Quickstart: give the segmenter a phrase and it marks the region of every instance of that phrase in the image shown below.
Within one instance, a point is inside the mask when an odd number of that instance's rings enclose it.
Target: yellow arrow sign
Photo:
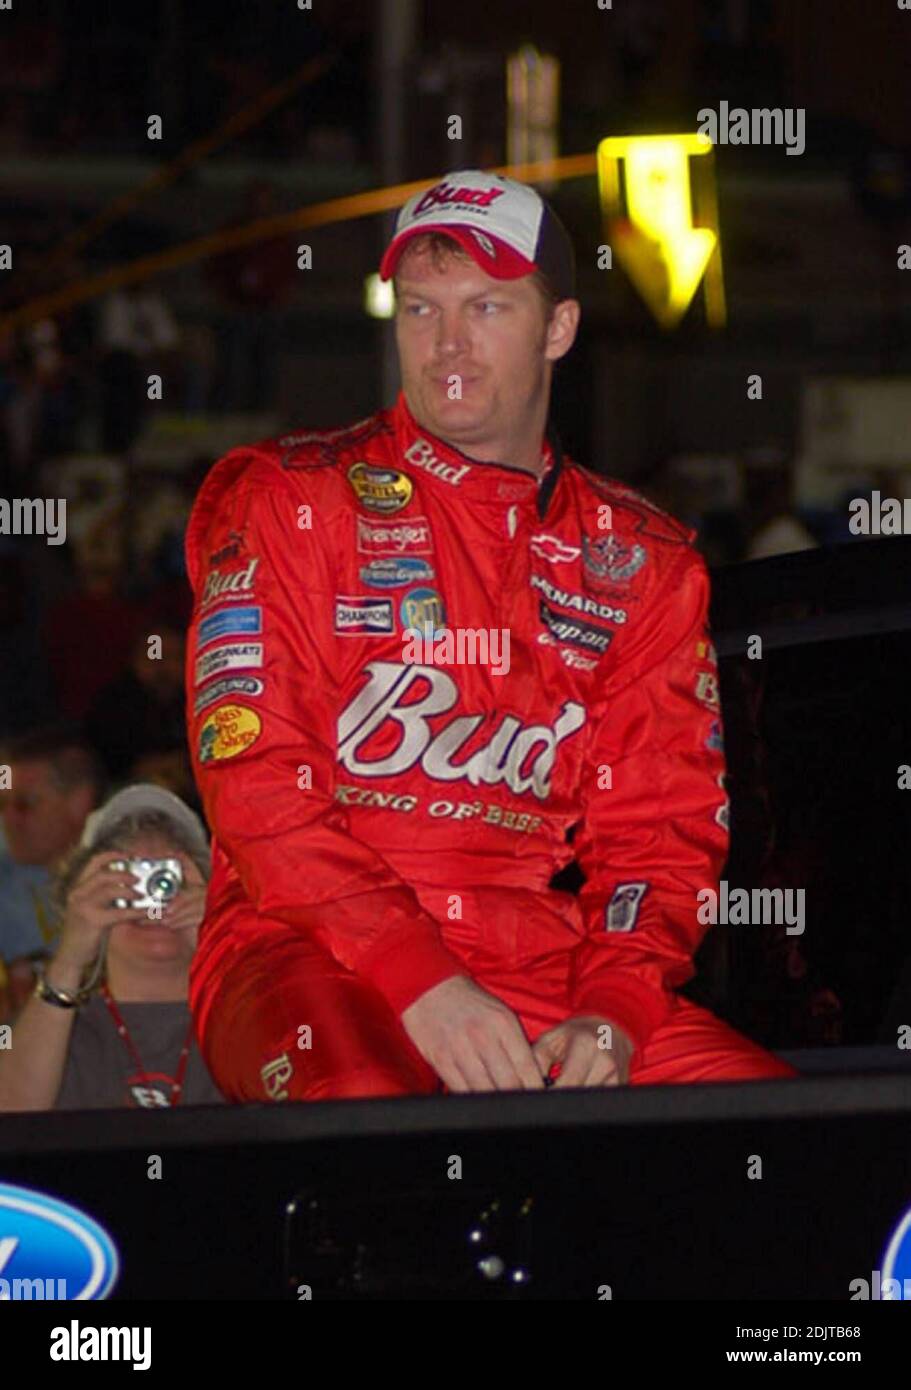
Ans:
[[[675,326],[687,309],[719,244],[716,230],[693,227],[690,185],[689,156],[710,153],[713,144],[706,136],[695,134],[641,137],[614,137],[601,141],[598,148],[598,170],[603,203],[607,211],[611,245],[634,285],[658,320],[665,327]],[[619,160],[624,160],[626,219],[621,216]]]

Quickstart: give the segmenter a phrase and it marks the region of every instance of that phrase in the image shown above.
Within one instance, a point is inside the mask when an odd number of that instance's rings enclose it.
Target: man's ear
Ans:
[[[569,351],[575,341],[581,316],[581,305],[576,299],[566,299],[557,304],[546,333],[545,348],[545,356],[550,361],[557,361]]]

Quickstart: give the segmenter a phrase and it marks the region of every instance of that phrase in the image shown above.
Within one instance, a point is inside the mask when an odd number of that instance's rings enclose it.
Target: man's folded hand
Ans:
[[[546,1077],[555,1064],[559,1064],[560,1072],[553,1087],[596,1087],[626,1084],[629,1078],[629,1066],[634,1046],[624,1031],[601,1016],[579,1016],[570,1018],[540,1036],[532,1047],[534,1058]]]

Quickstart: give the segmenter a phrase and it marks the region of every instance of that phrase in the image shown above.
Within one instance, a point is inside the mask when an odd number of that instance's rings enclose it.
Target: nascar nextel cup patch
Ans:
[[[410,502],[413,491],[413,483],[408,476],[398,470],[375,468],[363,462],[355,462],[348,471],[347,477],[359,501],[367,510],[384,514],[391,514],[399,511]]]

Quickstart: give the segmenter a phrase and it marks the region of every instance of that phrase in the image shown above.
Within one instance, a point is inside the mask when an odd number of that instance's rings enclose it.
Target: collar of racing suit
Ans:
[[[537,493],[537,512],[540,519],[544,520],[564,467],[563,449],[557,433],[549,417],[542,448],[542,457],[549,465],[546,472],[537,478],[526,470],[507,463],[476,460],[422,427],[414,418],[408,406],[404,391],[400,391],[392,413],[397,440],[399,456],[409,465],[442,481],[470,492],[478,489],[489,495],[494,475],[489,470],[503,470],[511,475],[509,482],[496,478],[497,497],[502,500],[522,500]]]

